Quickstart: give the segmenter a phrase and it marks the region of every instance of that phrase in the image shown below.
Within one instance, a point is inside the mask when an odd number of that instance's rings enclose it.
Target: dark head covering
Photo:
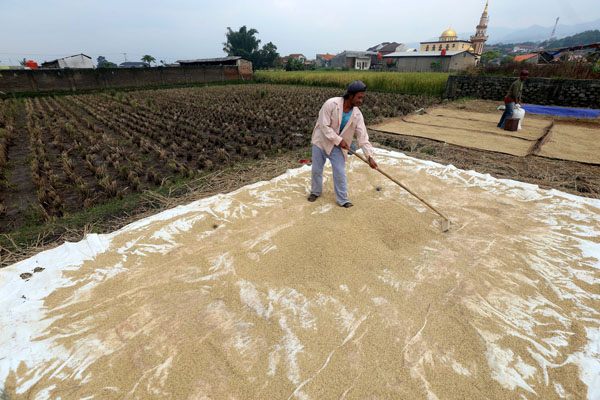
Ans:
[[[349,85],[347,90],[343,97],[346,98],[352,93],[365,92],[367,88],[366,84],[359,80],[355,81],[354,81]]]
[[[528,76],[529,74],[528,70],[524,70],[526,69],[522,70],[520,75],[523,76]]]

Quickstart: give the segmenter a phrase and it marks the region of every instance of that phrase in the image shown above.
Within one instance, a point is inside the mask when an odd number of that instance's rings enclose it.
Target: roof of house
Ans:
[[[291,54],[287,57],[296,57],[301,56],[307,58],[302,54],[298,53],[296,54]]]
[[[78,54],[66,57],[65,57],[59,59],[65,59],[79,56],[83,56],[88,58],[91,59],[91,57],[86,55],[82,53],[80,53]]]
[[[315,56],[325,58],[326,60],[330,60],[335,57],[335,55],[329,54],[318,54]]]
[[[388,54],[383,56],[385,58],[410,57],[437,57],[441,56],[441,51],[417,51],[415,52],[397,52]],[[445,56],[452,56],[463,53],[469,53],[465,50],[461,50],[459,51],[447,51]]]
[[[379,52],[395,52],[398,47],[402,45],[403,44],[399,43],[394,42],[386,45],[379,49]]]
[[[368,48],[367,51],[374,51],[376,52],[381,50],[385,47],[387,46],[396,45],[396,47],[400,45],[400,43],[392,42],[383,42],[375,46]]]
[[[470,44],[474,43],[468,40],[457,40],[445,41],[441,41],[437,40],[439,41],[424,41],[419,43],[422,44],[427,44],[434,43],[438,44],[438,43],[442,44],[455,43],[472,43]]]
[[[537,53],[532,53],[534,54],[529,54],[517,56],[514,59],[515,62],[519,62],[527,60],[536,56],[537,56]]]
[[[376,56],[377,54],[376,52],[370,51],[356,51],[346,50],[336,55],[336,57],[340,56],[341,58],[342,56],[349,57],[361,57]]]
[[[89,58],[91,61],[91,57],[86,55],[82,53],[74,55],[65,57],[64,57],[49,61],[45,62],[46,63],[52,63],[56,62],[60,60],[63,60],[74,57],[83,56]]]

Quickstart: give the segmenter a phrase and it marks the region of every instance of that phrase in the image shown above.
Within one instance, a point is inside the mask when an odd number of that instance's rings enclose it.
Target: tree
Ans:
[[[509,55],[506,55],[501,59],[501,63],[502,65],[512,63],[514,61],[514,57]]]
[[[255,57],[254,66],[255,69],[262,69],[274,67],[279,64],[280,60],[280,56],[277,50],[277,48],[271,41],[263,46],[261,50],[258,51]]]
[[[97,67],[100,68],[117,68],[117,65],[114,63],[107,61],[105,57],[103,56],[98,56],[97,59]]]
[[[304,65],[301,61],[296,59],[292,57],[290,57],[289,59],[288,57],[285,67],[286,71],[293,71],[304,70]]]
[[[148,66],[152,65],[150,64],[156,62],[156,59],[150,55],[144,55],[141,59],[141,61],[145,63]]]
[[[440,62],[432,62],[430,65],[431,70],[434,72],[441,72],[442,70],[442,63]]]
[[[255,29],[248,30],[244,24],[237,32],[228,27],[226,35],[227,41],[223,43],[223,51],[229,55],[227,56],[240,56],[249,60],[255,63],[256,59],[256,53],[259,47],[260,42],[261,41],[254,36],[259,32]]]
[[[234,31],[228,26],[226,34],[227,41],[223,43],[223,51],[229,56],[239,56],[251,61],[253,64],[254,69],[270,68],[279,65],[280,56],[275,45],[271,42],[267,43],[259,51],[259,46],[261,42],[256,36],[259,32],[254,28],[249,29],[243,25],[238,31]]]
[[[500,57],[500,52],[495,50],[493,51],[488,51],[482,54],[481,58],[484,65],[485,64],[489,64],[490,62],[491,61],[496,59]]]

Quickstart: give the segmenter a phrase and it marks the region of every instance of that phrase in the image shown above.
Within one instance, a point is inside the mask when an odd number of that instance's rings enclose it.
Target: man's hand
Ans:
[[[377,164],[373,158],[373,157],[370,156],[368,160],[370,167],[374,169],[377,169],[378,165]]]
[[[349,149],[349,145],[345,142],[346,141],[342,139],[339,144],[338,146],[342,149],[347,149],[345,150]]]

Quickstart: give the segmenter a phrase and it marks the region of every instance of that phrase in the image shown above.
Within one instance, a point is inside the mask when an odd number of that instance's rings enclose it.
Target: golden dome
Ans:
[[[447,37],[457,37],[457,35],[455,31],[451,29],[448,29],[443,32],[441,36],[442,38]]]
[[[473,46],[471,46],[468,51],[472,53],[474,52],[474,50]]]

